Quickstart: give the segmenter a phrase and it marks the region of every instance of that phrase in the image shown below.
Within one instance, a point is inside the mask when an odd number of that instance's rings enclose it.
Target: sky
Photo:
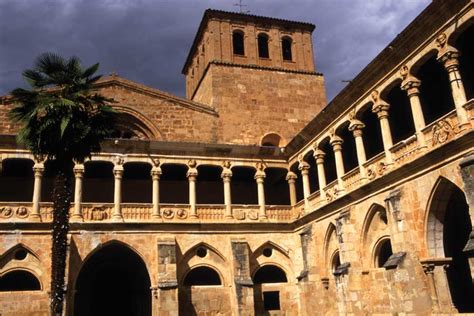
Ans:
[[[25,85],[21,75],[22,71],[32,67],[36,57],[44,52],[54,52],[66,57],[75,55],[81,58],[85,67],[100,61],[99,73],[106,75],[115,72],[122,77],[181,96],[185,94],[184,79],[181,70],[205,9],[210,8],[231,11],[240,10],[235,4],[240,0],[0,0],[0,95],[6,94],[14,88]],[[313,23],[317,26],[312,36],[317,70],[325,75],[328,102],[346,85],[343,81],[351,80],[427,6],[431,0],[243,0],[244,8],[252,14]]]

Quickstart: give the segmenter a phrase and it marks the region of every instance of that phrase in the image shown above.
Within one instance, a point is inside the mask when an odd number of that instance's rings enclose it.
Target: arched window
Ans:
[[[258,43],[258,53],[260,58],[269,58],[269,57],[268,36],[266,34],[263,33],[259,34],[257,39]]]
[[[274,265],[266,265],[258,269],[253,278],[254,284],[275,283],[285,283],[287,282],[287,278],[285,272],[280,268]]]
[[[341,264],[340,258],[339,251],[336,251],[333,256],[331,262],[331,271],[333,274],[336,270]]]
[[[262,138],[261,145],[263,146],[280,147],[282,142],[281,143],[282,139],[281,136],[275,133],[269,133]]]
[[[201,266],[193,269],[187,274],[184,280],[184,285],[187,286],[196,286],[194,285],[203,286],[220,285],[222,284],[219,276],[217,272],[213,269],[205,266]]]
[[[384,265],[393,253],[391,244],[390,239],[386,238],[388,239],[384,239],[376,246],[375,255],[375,261],[376,267],[383,267]]]
[[[284,37],[282,40],[282,52],[283,60],[288,61],[292,61],[292,42],[291,38],[288,37]]]
[[[0,292],[5,291],[26,291],[41,290],[40,283],[36,277],[31,273],[26,271],[20,270],[9,272],[0,278]]]
[[[234,31],[232,35],[233,49],[233,53],[236,55],[245,55],[244,40],[244,33],[241,31]]]

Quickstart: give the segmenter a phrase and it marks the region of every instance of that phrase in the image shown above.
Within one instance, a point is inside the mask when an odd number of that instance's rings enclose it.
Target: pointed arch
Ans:
[[[389,230],[387,214],[385,208],[381,205],[377,203],[373,203],[370,207],[365,217],[361,232],[362,234],[360,240],[361,240],[360,257],[363,265],[367,267],[374,267],[374,255],[377,247],[377,243],[382,239],[380,238],[390,239],[390,230]]]
[[[0,256],[0,268],[4,266],[4,259],[9,257],[13,255],[17,250],[24,249],[27,253],[32,255],[35,259],[39,261],[39,258],[37,254],[30,248],[24,244],[22,243],[18,243],[7,250],[2,254]]]
[[[448,179],[442,176],[440,176],[436,181],[431,192],[426,209],[425,225],[426,239],[426,244],[428,255],[432,257],[445,257],[444,248],[444,243],[443,232],[446,212],[451,194],[456,190],[463,191],[457,185]]]
[[[216,248],[205,242],[198,242],[192,246],[186,251],[184,253],[183,257],[182,262],[187,262],[194,256],[195,256],[197,249],[201,248],[201,247],[205,248],[209,250],[217,256],[222,262],[226,262],[227,261],[224,255],[218,250]]]
[[[334,223],[330,222],[326,230],[325,236],[324,238],[323,251],[324,265],[325,269],[322,271],[326,271],[326,268],[330,267],[330,263],[333,261],[332,258],[334,256],[334,252],[339,250],[338,246],[337,249],[338,250],[334,250],[329,248],[330,246],[331,240],[336,234],[336,227]]]
[[[265,248],[269,247],[279,252],[284,256],[289,259],[290,259],[289,252],[288,250],[274,242],[270,240],[267,241],[257,248],[255,250],[252,255],[252,256],[256,257],[260,256]]]

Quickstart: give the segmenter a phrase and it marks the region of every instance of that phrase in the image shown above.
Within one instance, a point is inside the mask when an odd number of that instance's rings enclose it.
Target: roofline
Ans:
[[[182,74],[185,75],[188,67],[196,50],[197,46],[201,39],[208,21],[211,18],[227,19],[231,19],[243,21],[254,21],[265,22],[270,23],[274,25],[281,25],[285,26],[290,25],[305,29],[311,32],[313,32],[315,28],[315,25],[311,23],[288,20],[270,17],[241,13],[233,12],[211,9],[207,9],[204,13],[201,21],[199,25],[198,30],[192,44],[188,54],[184,65],[182,69]]]

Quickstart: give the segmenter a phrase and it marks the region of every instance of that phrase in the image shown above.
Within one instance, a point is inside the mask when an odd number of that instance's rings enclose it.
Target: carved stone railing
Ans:
[[[266,214],[269,220],[283,221],[287,221],[289,222],[295,219],[295,214],[291,206],[277,205],[273,205],[271,206],[267,206],[266,210]]]
[[[202,220],[208,220],[212,221],[213,220],[220,221],[224,219],[225,213],[225,206],[223,205],[197,205],[197,214],[199,219]]]
[[[385,153],[381,152],[364,163],[363,166],[365,168],[367,176],[367,180],[370,181],[381,176],[385,174],[388,168],[385,157]]]
[[[147,203],[123,203],[121,207],[122,213],[122,215],[125,221],[147,221],[151,219],[152,205],[153,204]]]
[[[352,191],[354,189],[358,187],[362,184],[362,179],[359,167],[356,167],[347,173],[342,177],[344,185],[344,188],[346,192]]]
[[[310,210],[309,211],[313,210],[314,209],[321,204],[321,194],[320,190],[313,192],[308,198]],[[299,211],[301,211],[304,209],[302,208],[303,209]],[[308,210],[305,211],[308,212]]]
[[[188,219],[190,211],[190,206],[187,204],[161,204],[160,206],[161,216],[163,220],[167,221],[171,220],[182,221]]]
[[[412,135],[412,136],[404,140],[399,142],[393,146],[390,150],[392,152],[392,156],[396,164],[403,164],[412,160],[417,156],[418,151],[422,150],[418,141],[416,135]]]
[[[110,220],[114,206],[114,203],[82,203],[82,210],[83,218],[85,222],[105,221]]]
[[[329,202],[330,202],[336,199],[340,196],[341,192],[341,188],[338,187],[338,181],[336,180],[334,180],[325,187],[324,189],[326,197],[326,201]]]
[[[25,221],[29,221],[29,216],[31,212],[32,206],[32,202],[0,202],[0,221],[17,222]]]
[[[439,146],[449,141],[455,137],[455,135],[459,133],[458,126],[458,121],[455,109],[435,121],[426,126],[422,131],[424,135],[426,143],[429,148],[434,148]]]

